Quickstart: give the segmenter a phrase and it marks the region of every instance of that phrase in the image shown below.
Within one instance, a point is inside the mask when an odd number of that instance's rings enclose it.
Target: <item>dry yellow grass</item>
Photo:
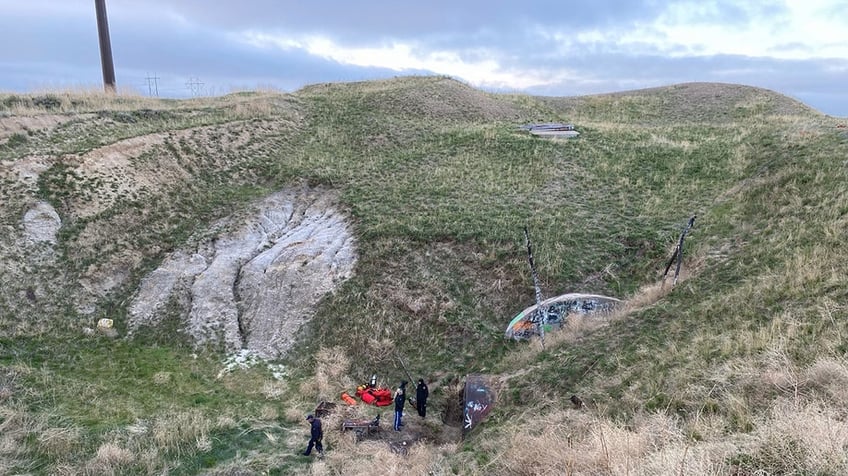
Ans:
[[[13,454],[23,450],[23,443],[26,437],[31,434],[37,435],[46,427],[42,422],[23,407],[14,403],[0,406],[0,434],[3,438],[0,451],[7,452]]]
[[[805,370],[804,376],[811,386],[822,389],[829,402],[836,408],[848,408],[848,366],[844,358],[837,359],[835,358],[824,357],[816,360],[812,366]]]
[[[350,367],[350,361],[344,349],[340,347],[322,348],[316,354],[316,369],[314,377],[306,385],[312,387],[317,398],[316,403],[321,400],[334,401],[338,400],[341,393],[356,386],[353,380],[348,374],[348,370]]]
[[[291,404],[285,407],[283,415],[284,418],[287,422],[301,424],[304,420],[305,416],[312,411],[303,401],[299,401],[299,402]]]
[[[262,420],[271,421],[276,420],[279,416],[279,412],[277,406],[271,405],[263,405],[260,409],[260,413],[259,418]]]
[[[485,466],[472,465],[469,474],[671,475],[676,474],[727,475],[739,471],[768,471],[761,474],[845,474],[848,469],[848,425],[844,408],[848,400],[848,361],[834,348],[831,357],[821,356],[808,366],[801,365],[786,352],[784,344],[809,332],[824,336],[828,342],[842,342],[835,320],[844,313],[844,307],[826,298],[816,308],[817,321],[787,310],[760,325],[726,337],[698,331],[692,340],[694,347],[679,349],[670,342],[663,358],[671,361],[719,347],[724,355],[741,355],[710,371],[707,381],[681,388],[656,388],[661,391],[712,402],[722,408],[719,414],[707,412],[681,416],[664,413],[634,415],[626,425],[603,417],[606,409],[580,411],[556,409],[569,404],[552,402],[540,407],[552,409],[540,414],[530,412],[514,420],[531,424],[509,423],[495,433],[478,440],[482,450],[497,456]],[[742,296],[754,296],[770,287],[802,287],[808,282],[837,279],[816,245],[791,255],[796,273],[767,275],[745,283],[736,290]],[[671,290],[655,282],[640,289],[612,319],[625,319],[631,312],[653,305]],[[603,323],[593,318],[574,319],[559,333],[548,334],[547,342],[551,347],[577,339]],[[525,366],[542,350],[537,339],[515,355],[523,373],[534,370]],[[702,270],[710,253],[699,251],[682,280]],[[728,435],[729,427],[750,427],[753,432]],[[748,466],[737,466],[732,462],[740,455],[747,455]],[[758,417],[764,404],[771,408],[765,418]],[[732,296],[713,296],[716,300],[738,299]],[[633,397],[624,392],[622,403]],[[768,396],[778,394],[779,398],[771,402]],[[686,372],[685,366],[673,371]]]
[[[845,420],[844,410],[822,402],[807,402],[791,399],[780,399],[775,402],[766,418],[757,427],[747,448],[757,459],[763,468],[791,468],[799,474],[826,474],[839,475],[848,473],[848,424]]]
[[[89,463],[89,468],[95,471],[102,471],[111,472],[117,470],[122,466],[130,465],[135,459],[131,451],[116,444],[107,442],[99,446],[94,457]]]
[[[166,384],[170,382],[172,378],[172,374],[169,372],[164,372],[160,371],[153,375],[153,382],[157,385],[162,385]]]
[[[751,435],[728,438],[722,428],[723,422],[707,418],[687,423],[683,419],[659,413],[639,415],[627,425],[591,415],[588,411],[557,410],[541,415],[535,415],[508,425],[493,439],[487,438],[478,442],[484,449],[500,448],[496,457],[487,464],[469,468],[468,474],[527,475],[555,474],[572,475],[668,475],[679,474],[724,475],[733,473],[732,458],[742,453],[751,454],[761,467],[770,467],[777,472],[786,467],[803,474],[845,474],[848,464],[848,426],[840,412],[816,402],[803,404],[790,400],[779,400],[773,407],[767,419],[757,422],[756,429]],[[697,429],[703,438],[693,441],[687,435]]]
[[[117,95],[104,92],[101,88],[93,87],[81,87],[77,88],[55,89],[46,89],[22,95],[14,95],[20,97],[49,97],[55,99],[58,104],[50,110],[61,113],[106,110],[122,110],[126,111],[142,109],[174,108],[157,98],[146,98],[133,91],[122,91]],[[23,104],[13,104],[9,111],[15,115],[33,115],[44,114],[45,109],[40,107],[33,107]],[[7,93],[0,93],[0,96],[11,95]]]
[[[365,441],[358,443],[350,442],[332,451],[328,451],[325,458],[314,462],[306,472],[302,473],[318,476],[342,474],[384,474],[413,476],[431,474],[452,474],[448,470],[448,456],[456,451],[457,445],[430,446],[423,444],[411,444],[407,446],[401,446],[402,450],[394,451],[383,441]],[[406,451],[405,455],[398,451]],[[345,444],[338,441],[336,444]]]
[[[38,434],[38,444],[40,451],[53,457],[59,457],[69,454],[81,444],[81,433],[79,429],[75,427],[51,427],[45,429]]]
[[[286,391],[287,387],[283,382],[276,380],[268,380],[263,383],[262,389],[261,393],[269,400],[279,400],[283,396]]]
[[[196,411],[186,411],[162,415],[153,422],[152,429],[152,438],[159,450],[163,452],[173,452],[177,454],[189,447],[196,447],[198,443],[207,439],[210,431],[213,427],[212,423],[202,414]]]

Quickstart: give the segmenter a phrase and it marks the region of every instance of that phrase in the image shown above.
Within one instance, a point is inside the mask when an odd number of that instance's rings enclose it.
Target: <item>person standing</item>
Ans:
[[[405,392],[405,388],[407,384],[407,381],[401,381],[400,387],[396,391],[394,397],[395,410],[394,429],[396,431],[400,431],[400,427],[403,426],[402,419],[403,414],[403,410],[406,398]]]
[[[311,436],[307,448],[303,455],[308,456],[310,455],[314,445],[320,456],[323,456],[323,447],[322,443],[323,433],[321,420],[310,414],[306,419],[311,424],[311,430],[310,428]]]
[[[416,390],[416,397],[417,411],[421,418],[426,418],[426,407],[427,401],[429,394],[429,390],[427,385],[423,379],[419,379],[418,384]]]

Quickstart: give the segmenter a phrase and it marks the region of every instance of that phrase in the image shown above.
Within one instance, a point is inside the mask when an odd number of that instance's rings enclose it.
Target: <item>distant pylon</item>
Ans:
[[[159,77],[155,75],[151,77],[148,72],[148,76],[145,78],[147,82],[148,86],[149,95],[159,97],[158,90],[158,81]]]
[[[199,95],[202,87],[204,83],[199,80],[199,78],[190,77],[186,83],[186,87],[188,88],[191,93],[193,97]]]

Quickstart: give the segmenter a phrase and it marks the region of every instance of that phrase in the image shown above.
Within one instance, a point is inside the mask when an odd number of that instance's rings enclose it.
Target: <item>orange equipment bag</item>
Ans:
[[[344,401],[349,405],[355,405],[357,404],[356,400],[352,397],[346,392],[343,392],[341,396],[342,400]]]
[[[392,400],[392,393],[390,389],[385,388],[382,388],[372,391],[373,395],[379,400],[386,399]]]

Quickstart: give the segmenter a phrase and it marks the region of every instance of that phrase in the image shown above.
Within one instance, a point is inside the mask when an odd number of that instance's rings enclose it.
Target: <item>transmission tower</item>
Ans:
[[[202,89],[204,83],[199,80],[199,78],[194,77],[190,77],[188,81],[186,82],[186,86],[189,90],[193,97],[195,97],[199,95]]]
[[[158,79],[161,79],[157,76],[150,76],[148,72],[148,76],[145,78],[147,82],[148,87],[149,95],[159,97],[158,90]]]

